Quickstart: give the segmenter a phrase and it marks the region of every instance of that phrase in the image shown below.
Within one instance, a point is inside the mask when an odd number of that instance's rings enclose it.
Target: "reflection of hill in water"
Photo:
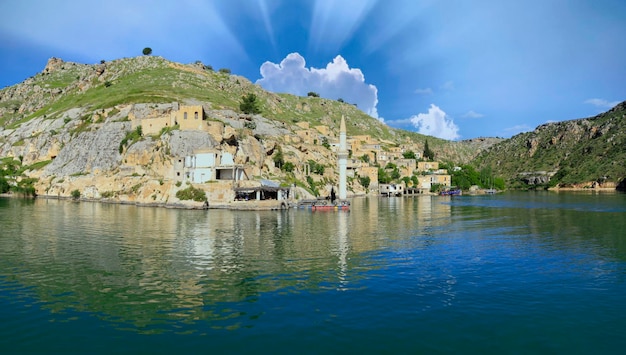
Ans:
[[[489,240],[514,241],[521,252],[538,248],[542,251],[563,253],[608,254],[626,261],[626,246],[620,237],[626,227],[622,194],[595,200],[575,195],[503,194],[495,196],[459,197],[370,198],[354,199],[351,212],[271,211],[232,211],[224,210],[192,211],[47,200],[26,201],[0,199],[0,221],[4,229],[0,244],[0,281],[14,283],[30,290],[44,307],[56,312],[83,311],[148,332],[157,330],[160,324],[200,320],[213,320],[233,324],[227,319],[243,317],[230,307],[237,302],[253,304],[263,297],[370,288],[372,273],[384,273],[392,264],[389,256],[421,260],[416,264],[427,268],[429,261],[447,263],[445,250],[464,248],[463,256],[489,256],[500,247]]]
[[[2,201],[14,205],[11,228],[16,238],[2,240],[3,270],[12,270],[14,281],[32,287],[45,304],[56,312],[68,309],[96,312],[107,318],[130,321],[136,326],[146,326],[157,319],[213,318],[202,308],[215,303],[248,300],[252,301],[264,292],[294,293],[346,288],[359,284],[359,273],[351,270],[367,255],[394,240],[410,238],[421,233],[431,226],[449,221],[450,207],[428,198],[410,199],[395,198],[387,199],[368,198],[354,200],[352,212],[268,211],[230,211],[226,210],[188,211],[92,203],[76,203],[52,200],[38,200],[29,205],[13,200]]]

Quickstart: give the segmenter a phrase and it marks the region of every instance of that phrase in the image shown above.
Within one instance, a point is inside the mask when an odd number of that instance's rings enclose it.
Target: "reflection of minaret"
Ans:
[[[338,156],[339,174],[339,194],[338,196],[339,200],[346,200],[347,197],[346,174],[347,161],[348,155],[346,139],[346,129],[344,116],[342,115],[341,119],[340,128],[340,135]]]
[[[348,220],[348,214],[342,213],[338,213],[338,239],[337,244],[339,257],[338,264],[339,269],[338,271],[339,285],[338,289],[342,290],[346,288],[348,283],[347,274],[347,261],[349,249],[349,245],[347,233],[348,227],[347,228]]]

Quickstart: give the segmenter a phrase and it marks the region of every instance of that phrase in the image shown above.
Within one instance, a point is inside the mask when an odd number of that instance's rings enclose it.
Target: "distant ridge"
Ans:
[[[473,161],[479,168],[490,167],[496,175],[505,176],[510,186],[522,188],[596,188],[600,187],[611,188],[623,186],[626,175],[626,115],[626,101],[617,105],[608,111],[592,117],[545,124],[537,127],[534,131],[520,134],[492,146],[479,154]]]

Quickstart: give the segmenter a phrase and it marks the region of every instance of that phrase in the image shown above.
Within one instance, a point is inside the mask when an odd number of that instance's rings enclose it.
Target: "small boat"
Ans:
[[[335,211],[339,210],[348,211],[349,209],[349,205],[347,204],[343,205],[340,204],[336,205],[315,205],[311,206],[311,210],[314,211]]]
[[[444,190],[440,192],[440,195],[443,196],[449,196],[458,195],[462,195],[462,190],[460,189],[447,189],[449,190]]]
[[[308,209],[314,211],[336,211],[341,210],[345,211],[349,210],[350,206],[349,201],[334,201],[332,202],[324,200],[302,200],[298,205],[298,209]]]

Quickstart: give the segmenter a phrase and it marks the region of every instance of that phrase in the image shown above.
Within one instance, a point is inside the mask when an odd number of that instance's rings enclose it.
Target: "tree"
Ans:
[[[284,158],[281,146],[277,146],[277,147],[274,153],[273,160],[275,164],[276,167],[282,170],[282,168],[284,164]]]
[[[328,149],[330,149],[330,147],[331,147],[327,137],[323,137],[322,140],[322,146],[323,146]]]
[[[363,187],[367,189],[369,186],[371,182],[371,180],[369,176],[365,176],[363,177],[359,177],[359,182]]]
[[[480,174],[475,170],[473,166],[468,165],[464,165],[461,170],[453,172],[451,180],[452,185],[456,186],[464,190],[468,190],[472,185],[481,185],[480,178]]]
[[[395,167],[392,171],[390,176],[392,180],[398,180],[401,176],[398,167]]]
[[[341,103],[344,103],[344,100],[342,98],[338,98],[337,101]]]
[[[10,186],[8,182],[5,177],[0,175],[0,193],[5,193],[9,191],[10,190]]]
[[[144,56],[145,55],[151,55],[152,53],[152,49],[149,47],[145,47],[142,52]]]
[[[379,183],[381,183],[385,184],[391,182],[391,180],[386,171],[381,167],[379,167],[378,172],[378,179]]]
[[[417,159],[416,154],[411,150],[409,150],[403,153],[402,154],[405,159]]]
[[[434,160],[434,153],[429,147],[427,139],[425,142],[423,157],[429,160]]]
[[[248,114],[258,114],[262,112],[258,106],[258,103],[256,95],[252,93],[248,93],[248,94],[242,97],[242,101],[240,103],[240,110],[245,113]]]
[[[308,92],[307,96],[312,97],[319,97],[320,95],[318,93],[314,92],[310,91],[312,92]]]
[[[76,189],[71,192],[71,197],[75,200],[79,199],[81,195],[80,191],[77,189]]]

